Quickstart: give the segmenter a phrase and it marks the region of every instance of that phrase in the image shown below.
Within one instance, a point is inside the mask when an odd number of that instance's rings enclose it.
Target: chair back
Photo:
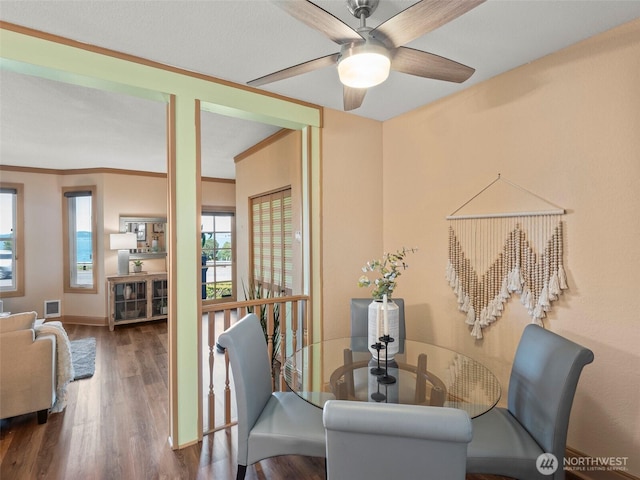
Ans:
[[[350,304],[351,324],[351,337],[367,337],[368,333],[368,309],[369,305],[372,301],[371,297],[367,298],[352,298]],[[400,298],[392,298],[393,302],[399,306],[399,330],[401,339],[405,339],[405,325],[404,304],[404,300]]]
[[[219,336],[218,342],[227,352],[232,371],[236,397],[238,428],[238,463],[246,465],[248,453],[248,435],[272,394],[271,379],[267,346],[263,331],[258,318],[255,314],[248,314]]]
[[[563,337],[534,324],[530,324],[525,328],[517,349],[512,368],[508,392],[508,410],[522,425],[545,451],[554,454],[561,461],[564,456],[568,425],[572,404],[578,381],[584,366],[592,362],[594,358],[593,352]]]
[[[353,351],[367,351],[369,346],[366,338],[368,335],[368,309],[369,305],[372,301],[371,297],[367,298],[352,298],[350,303],[351,333],[352,340],[351,345]],[[405,325],[404,300],[400,298],[393,298],[393,302],[399,306],[399,333],[400,339],[395,339],[398,341],[399,353],[404,353]]]
[[[373,478],[413,478],[445,480],[465,480],[467,445],[472,439],[471,421],[464,411],[452,408],[380,403],[330,400],[325,404],[323,415],[327,444],[327,480],[369,480]]]

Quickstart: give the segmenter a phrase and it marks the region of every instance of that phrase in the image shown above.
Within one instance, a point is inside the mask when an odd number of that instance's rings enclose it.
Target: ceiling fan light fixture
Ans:
[[[338,72],[341,83],[352,88],[369,88],[380,84],[386,80],[389,74],[391,63],[387,49],[374,44],[368,43],[348,48],[343,52],[338,63]]]

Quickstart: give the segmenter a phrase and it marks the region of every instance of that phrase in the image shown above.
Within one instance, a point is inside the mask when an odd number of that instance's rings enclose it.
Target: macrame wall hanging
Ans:
[[[540,325],[551,305],[567,287],[566,276],[563,264],[563,216],[565,211],[527,190],[498,176],[495,180],[447,217],[449,224],[449,255],[446,277],[456,296],[459,310],[466,315],[466,322],[471,328],[471,335],[478,339],[483,338],[482,329],[496,321],[502,314],[505,302],[513,295],[519,295],[533,322]],[[471,214],[460,214],[461,210],[468,206],[491,188],[495,188],[500,184],[534,200],[536,209],[532,211]],[[528,203],[515,200],[511,191],[506,201],[513,203]]]

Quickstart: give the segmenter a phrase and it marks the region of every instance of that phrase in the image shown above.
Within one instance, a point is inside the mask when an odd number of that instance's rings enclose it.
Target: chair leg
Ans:
[[[37,416],[38,424],[44,424],[47,422],[48,416],[48,409],[43,409],[45,410],[40,410],[37,412]]]
[[[246,474],[247,466],[245,465],[238,465],[236,480],[244,480]]]

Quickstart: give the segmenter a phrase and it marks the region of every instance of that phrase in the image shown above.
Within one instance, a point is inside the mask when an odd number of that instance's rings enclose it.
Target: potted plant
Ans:
[[[167,300],[168,299],[164,298],[160,301],[160,308],[161,314],[166,315],[168,314],[168,309]]]
[[[273,348],[271,358],[271,367],[274,368],[277,366],[277,358],[280,347],[280,304],[274,304],[274,329],[272,339]],[[258,316],[264,336],[266,342],[268,342],[269,333],[268,328],[268,305],[246,307],[248,313],[254,313]],[[253,288],[248,288],[243,284],[243,289],[246,300],[268,299],[274,295],[267,289],[265,289],[261,283],[256,283]],[[224,348],[217,344],[216,345],[218,353],[224,353]]]
[[[142,272],[142,269],[143,261],[139,260],[135,260],[131,263],[133,263],[133,271],[134,273],[138,273]]]
[[[272,338],[273,350],[272,349],[271,364],[272,368],[275,367],[280,346],[280,319],[279,315],[280,305],[275,303],[274,308],[274,329]],[[244,297],[248,300],[265,299],[269,299],[273,297],[272,293],[269,289],[265,289],[262,284],[258,282],[251,288],[247,289],[243,282]],[[258,316],[265,339],[268,342],[269,333],[268,328],[268,308],[266,304],[258,307],[259,311],[254,307],[248,307],[247,310],[250,313],[254,313]]]

